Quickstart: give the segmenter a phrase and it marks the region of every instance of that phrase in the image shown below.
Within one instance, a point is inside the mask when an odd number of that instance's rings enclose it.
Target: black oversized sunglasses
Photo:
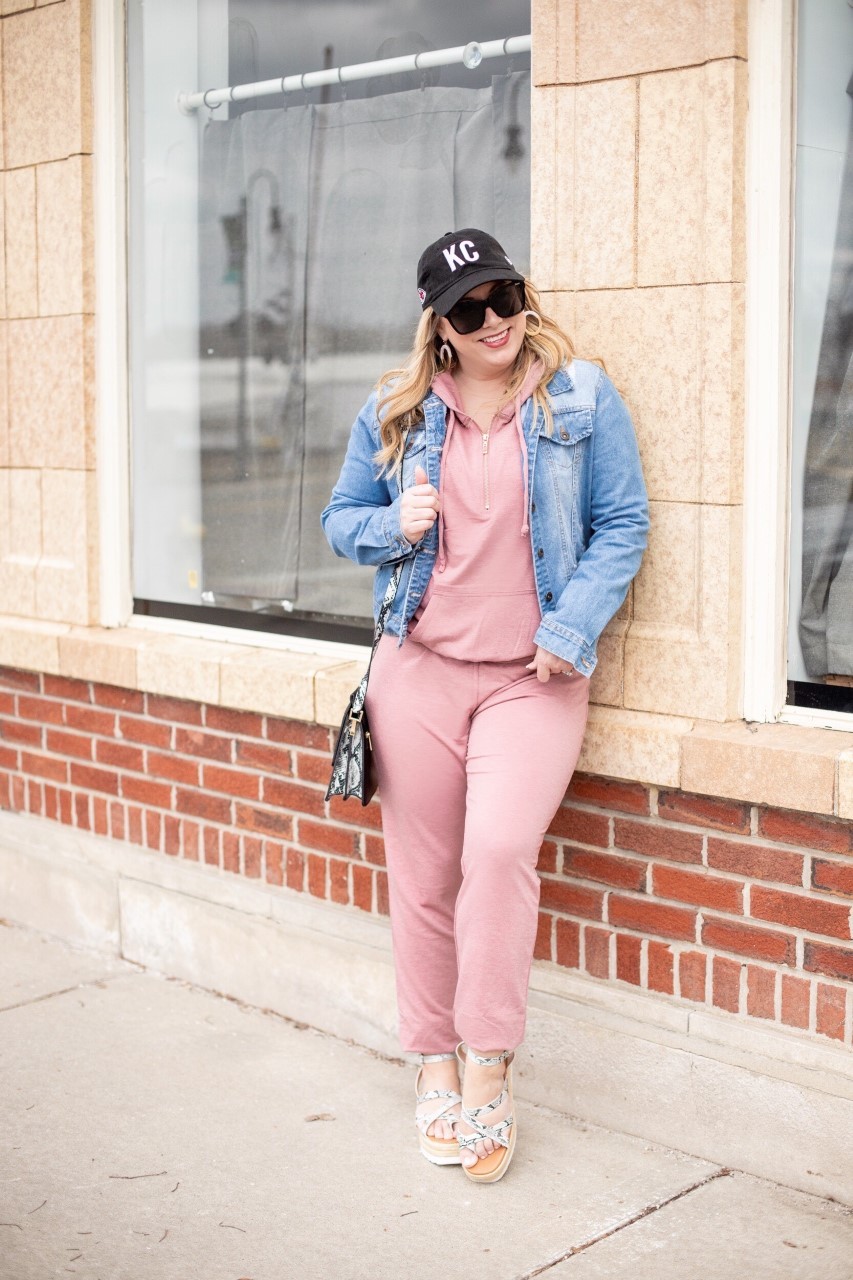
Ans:
[[[508,318],[519,314],[525,307],[525,292],[523,282],[506,281],[498,284],[485,298],[477,299],[466,297],[457,302],[449,311],[446,317],[455,331],[461,334],[473,333],[484,325],[487,307],[501,318]]]

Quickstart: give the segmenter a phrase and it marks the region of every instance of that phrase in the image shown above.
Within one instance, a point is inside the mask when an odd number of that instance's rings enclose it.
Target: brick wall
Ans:
[[[853,823],[577,773],[540,853],[541,898],[536,957],[605,981],[649,989],[697,1007],[704,1004],[749,1018],[777,1022],[851,1045],[853,995]],[[0,668],[0,807],[38,815],[160,852],[387,916],[388,898],[379,806],[325,801],[332,733],[326,727],[54,676]]]

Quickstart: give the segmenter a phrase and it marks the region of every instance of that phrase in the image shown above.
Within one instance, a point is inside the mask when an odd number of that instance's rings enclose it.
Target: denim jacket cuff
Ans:
[[[597,663],[596,647],[569,629],[553,622],[544,619],[534,635],[534,644],[572,664],[580,675],[590,677]]]
[[[383,533],[386,539],[393,558],[399,558],[407,556],[414,546],[403,535],[400,522],[400,504],[398,498],[387,509],[383,521]]]

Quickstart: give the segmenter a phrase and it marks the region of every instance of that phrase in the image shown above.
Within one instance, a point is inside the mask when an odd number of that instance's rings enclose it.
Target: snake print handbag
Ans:
[[[394,569],[384,596],[375,628],[372,650],[367,669],[357,687],[350,696],[341,724],[333,754],[331,776],[325,799],[339,794],[343,799],[356,798],[366,807],[378,789],[372,753],[372,744],[365,706],[368,680],[373,659],[399,585],[403,562],[401,560]]]

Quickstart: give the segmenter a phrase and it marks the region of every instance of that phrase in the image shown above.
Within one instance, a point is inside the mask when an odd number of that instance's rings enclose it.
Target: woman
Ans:
[[[375,567],[374,608],[377,612],[397,561],[404,562],[397,593],[373,662],[367,700],[383,815],[401,1044],[419,1058],[416,1117],[422,1153],[435,1163],[462,1163],[469,1179],[489,1183],[505,1175],[515,1147],[511,1063],[525,1030],[527,990],[538,922],[538,850],[575,769],[585,728],[597,637],[623,601],[645,548],[649,509],[631,417],[601,366],[574,358],[570,340],[539,308],[538,294],[488,233],[468,228],[447,234],[426,248],[418,264],[418,291],[423,313],[407,365],[382,377],[353,427],[343,469],[321,521],[334,551]],[[456,1061],[466,1067],[461,1095]]]

